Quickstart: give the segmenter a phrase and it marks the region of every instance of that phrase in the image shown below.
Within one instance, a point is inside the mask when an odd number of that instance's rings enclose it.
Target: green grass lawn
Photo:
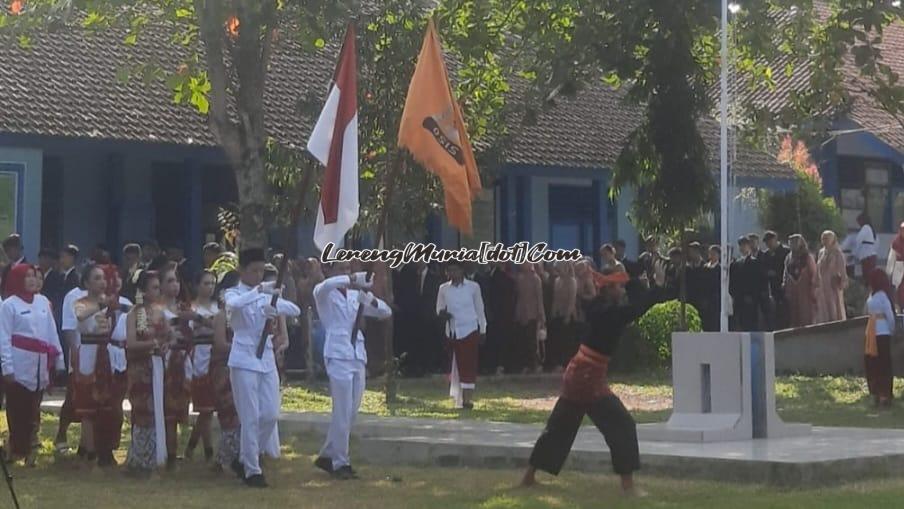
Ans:
[[[590,475],[569,471],[557,478],[540,476],[541,486],[527,490],[517,487],[520,471],[453,468],[422,468],[357,465],[362,478],[358,481],[333,481],[310,465],[320,441],[312,437],[303,437],[283,445],[284,458],[264,464],[271,486],[268,490],[253,490],[243,487],[231,474],[214,473],[203,462],[182,462],[176,472],[159,474],[147,482],[125,478],[120,469],[104,470],[90,467],[70,457],[59,459],[52,456],[50,440],[56,425],[56,418],[45,414],[42,432],[44,447],[36,468],[13,467],[14,483],[23,508],[57,508],[70,507],[158,509],[171,507],[232,509],[255,507],[327,509],[446,508],[508,509],[611,508],[831,508],[900,507],[904,498],[904,481],[879,481],[853,484],[828,489],[784,490],[760,486],[678,480],[639,476],[639,486],[648,494],[644,499],[624,500],[619,493],[616,478],[610,475]],[[0,483],[0,508],[12,507],[6,487]],[[127,439],[117,457],[124,460]],[[77,426],[73,426],[69,435],[74,444]],[[0,431],[5,427],[5,419],[0,419]]]
[[[559,378],[555,376],[539,377],[490,377],[479,380],[474,411],[464,412],[453,409],[446,382],[442,378],[404,379],[400,381],[398,403],[386,406],[381,379],[373,380],[365,394],[362,412],[375,415],[454,419],[462,418],[527,423],[544,423],[549,414],[559,390]],[[776,387],[777,405],[780,415],[789,422],[806,422],[821,426],[840,426],[904,428],[904,407],[896,404],[891,410],[879,411],[872,408],[864,379],[857,377],[813,377],[791,376],[778,378]],[[658,422],[668,418],[671,407],[671,381],[667,374],[656,373],[643,375],[613,375],[612,388],[625,402],[638,422]],[[330,404],[328,385],[322,382],[309,385],[290,385],[283,390],[283,408],[287,411],[306,411],[329,412]],[[904,381],[897,380],[895,394],[904,394]]]

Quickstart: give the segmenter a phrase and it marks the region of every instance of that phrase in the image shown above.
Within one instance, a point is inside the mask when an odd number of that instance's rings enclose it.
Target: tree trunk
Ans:
[[[222,24],[230,12],[224,11],[225,5],[220,2],[204,2],[201,15],[200,34],[205,46],[208,77],[211,87],[208,120],[213,135],[223,149],[233,169],[238,190],[240,231],[239,249],[264,248],[267,244],[267,226],[265,221],[270,196],[264,158],[267,135],[264,123],[264,108],[263,101],[272,47],[272,28],[275,22],[276,2],[254,2],[243,0],[232,7],[241,18],[238,36],[228,36]],[[235,102],[235,116],[230,116],[229,109],[230,96]]]
[[[268,239],[267,233],[268,227],[265,223],[269,193],[264,162],[260,155],[260,151],[252,149],[245,149],[243,154],[241,167],[234,168],[238,190],[239,202],[240,240],[239,245],[241,249],[254,248],[266,248]]]

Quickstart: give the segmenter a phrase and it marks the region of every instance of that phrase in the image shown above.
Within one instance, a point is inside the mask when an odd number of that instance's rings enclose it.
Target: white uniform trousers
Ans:
[[[245,470],[246,477],[262,473],[259,458],[262,453],[274,458],[279,456],[278,434],[276,436],[276,428],[280,410],[279,380],[277,371],[260,372],[238,368],[230,368],[230,376],[235,404],[241,427],[240,458]]]
[[[354,360],[326,358],[325,363],[330,382],[330,389],[332,401],[332,412],[330,426],[320,456],[331,458],[334,470],[350,465],[349,454],[349,441],[350,433],[363,397],[366,375],[365,362],[361,360]]]

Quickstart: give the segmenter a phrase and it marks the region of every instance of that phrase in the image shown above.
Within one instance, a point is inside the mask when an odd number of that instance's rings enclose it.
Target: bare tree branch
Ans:
[[[208,121],[213,134],[234,164],[238,164],[241,160],[240,149],[240,140],[236,125],[229,120],[227,95],[229,88],[229,83],[223,48],[224,30],[219,22],[222,18],[217,8],[220,3],[216,0],[195,0],[195,9],[199,14],[200,34],[205,46],[209,81],[211,85]]]

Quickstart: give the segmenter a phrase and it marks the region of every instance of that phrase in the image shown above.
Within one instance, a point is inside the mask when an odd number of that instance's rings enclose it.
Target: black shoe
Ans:
[[[245,486],[256,488],[265,488],[270,487],[262,474],[256,474],[244,479]]]
[[[115,459],[112,453],[102,453],[104,454],[99,454],[98,459],[98,466],[103,467],[113,467],[118,464]]]
[[[332,474],[333,472],[332,460],[329,458],[320,456],[314,461],[314,466],[328,473]]]
[[[210,462],[214,455],[214,451],[213,448],[205,448],[204,451],[205,460],[206,462]]]
[[[245,479],[245,472],[243,464],[237,459],[231,463],[231,469],[239,479]]]
[[[474,407],[473,403],[469,402],[467,403],[463,403],[463,405],[462,406],[464,410],[472,410]]]
[[[334,471],[332,474],[333,477],[339,480],[349,480],[358,479],[357,473],[353,470],[351,466],[347,465]]]

